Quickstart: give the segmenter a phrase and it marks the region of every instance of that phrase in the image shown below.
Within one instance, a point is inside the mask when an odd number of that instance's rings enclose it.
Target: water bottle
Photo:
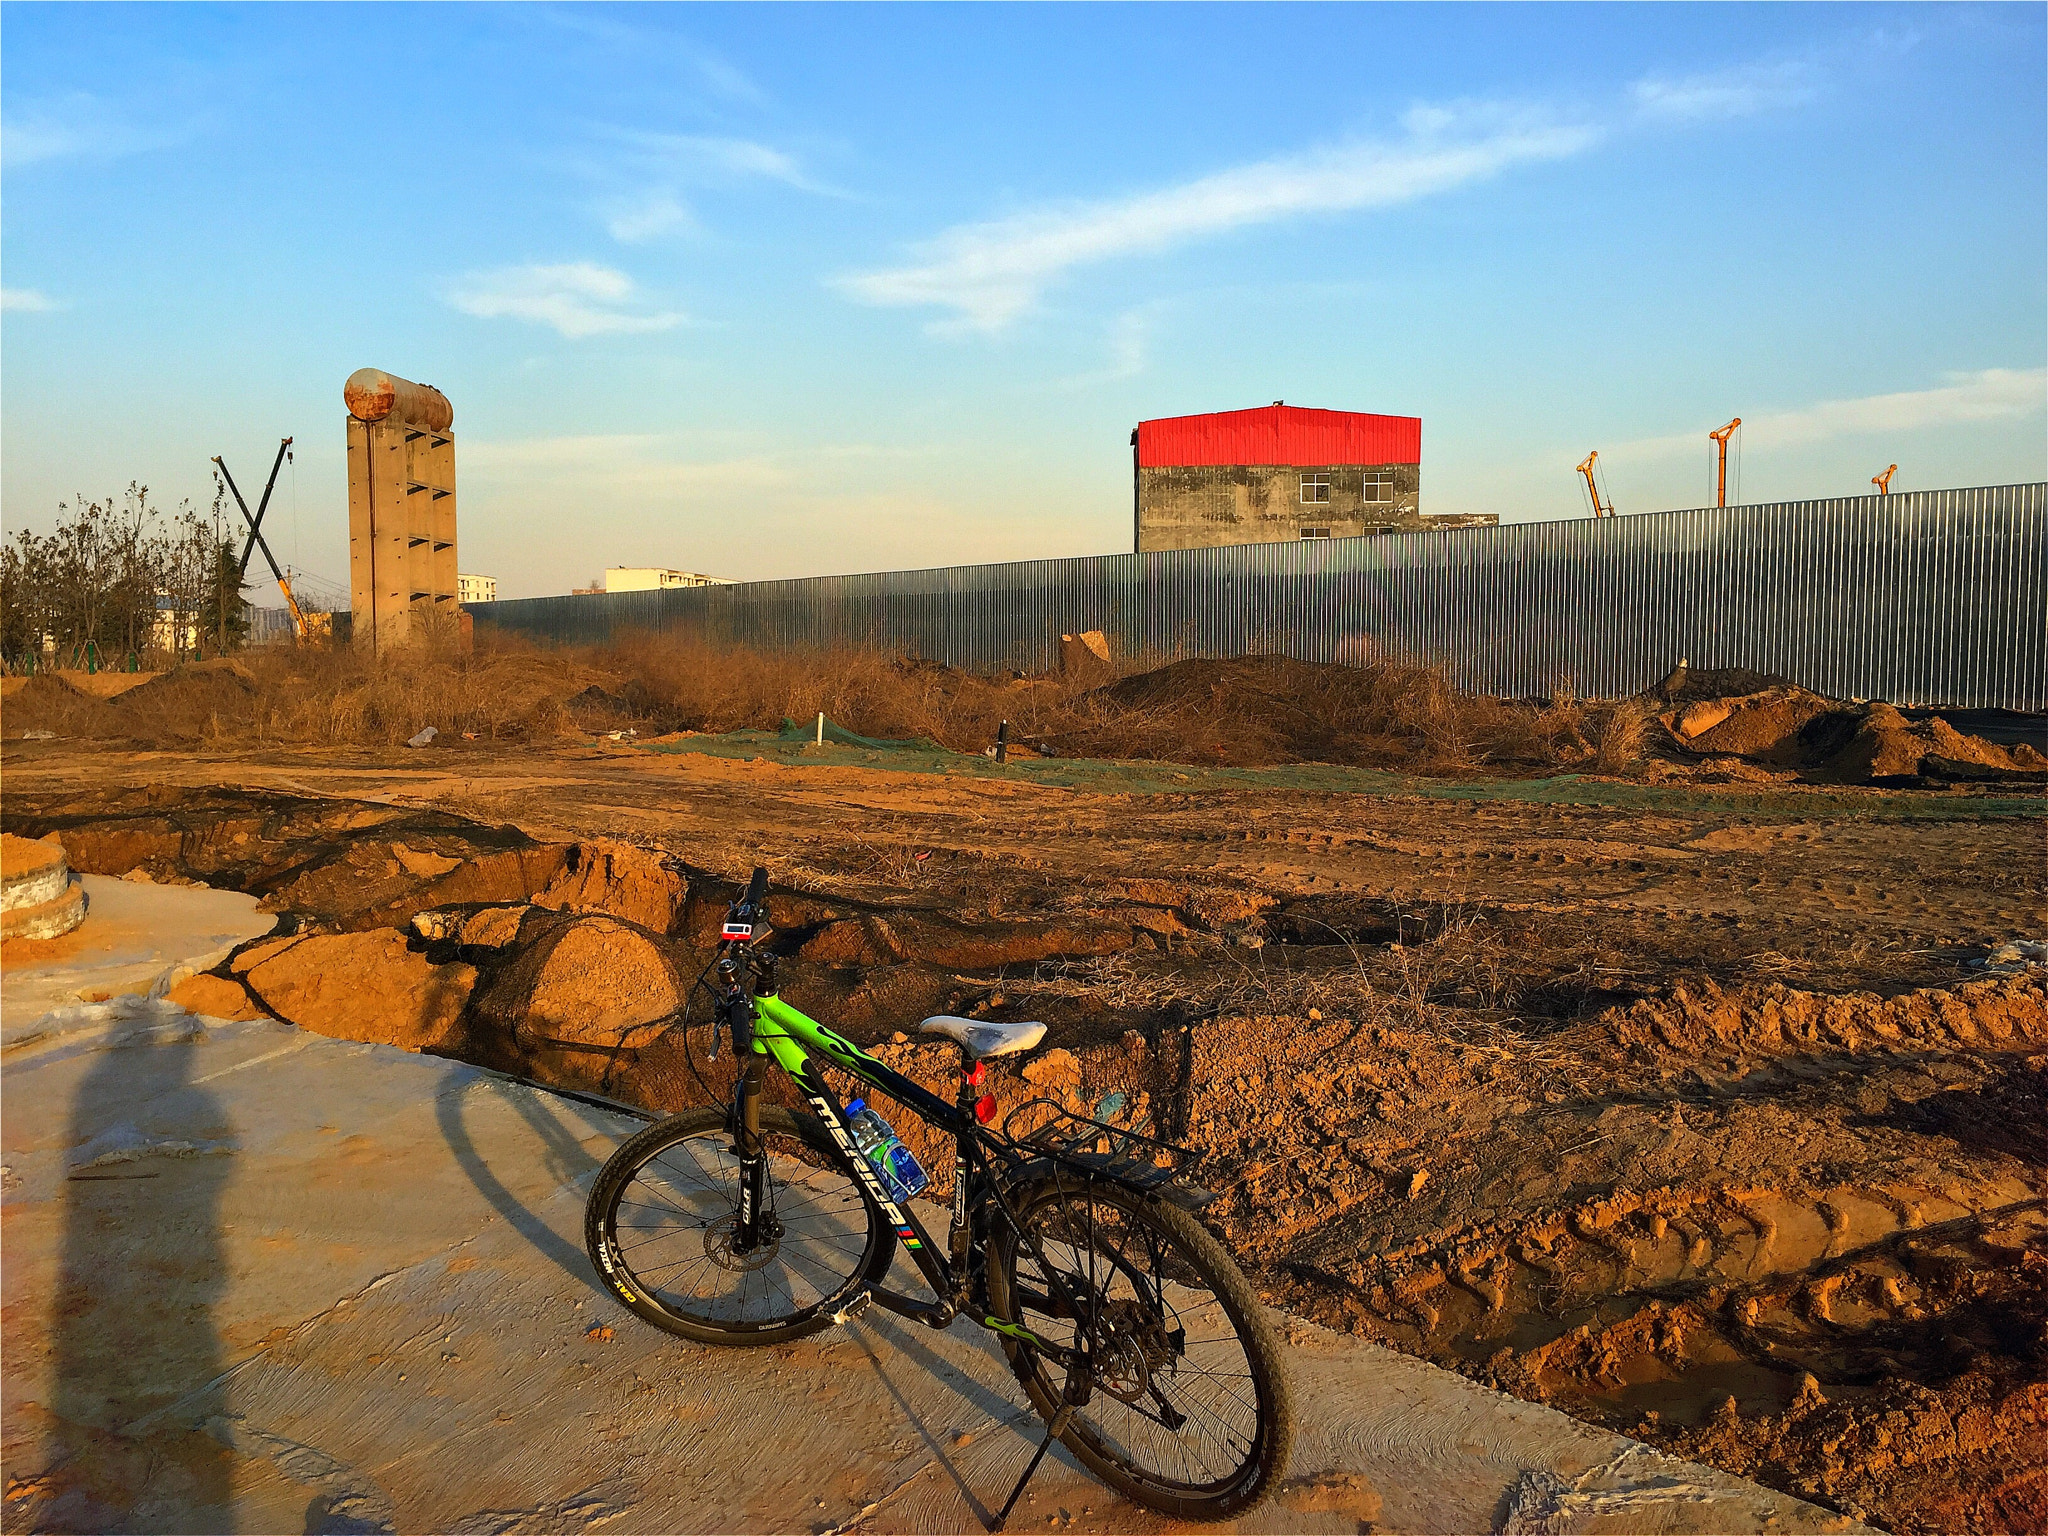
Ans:
[[[856,1146],[872,1165],[881,1184],[892,1200],[901,1202],[922,1191],[929,1183],[928,1175],[885,1120],[862,1099],[855,1099],[847,1105],[849,1129]]]

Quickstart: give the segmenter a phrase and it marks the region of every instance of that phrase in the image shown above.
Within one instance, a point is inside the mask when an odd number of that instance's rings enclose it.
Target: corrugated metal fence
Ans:
[[[2035,483],[1454,530],[749,583],[734,586],[519,600],[469,606],[477,621],[555,643],[596,644],[637,629],[764,647],[877,645],[980,671],[1050,669],[1063,631],[1105,630],[1120,655],[1223,656],[1270,650],[1318,661],[1358,660],[1378,650],[1442,663],[1462,688],[1502,696],[1540,695],[1565,682],[1591,697],[1631,694],[1655,682],[1681,657],[1697,668],[1740,666],[1783,674],[1827,694],[1956,707],[2048,708],[2048,484]]]

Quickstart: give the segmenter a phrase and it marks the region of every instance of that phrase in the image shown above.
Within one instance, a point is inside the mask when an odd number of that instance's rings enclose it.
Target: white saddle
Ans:
[[[926,1018],[919,1026],[920,1032],[942,1035],[955,1041],[975,1058],[997,1057],[1029,1051],[1044,1038],[1048,1027],[1042,1022],[999,1023],[945,1015]]]

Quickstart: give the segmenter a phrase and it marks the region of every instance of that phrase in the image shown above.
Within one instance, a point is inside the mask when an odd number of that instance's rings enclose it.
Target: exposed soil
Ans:
[[[935,1086],[947,1082],[950,1050],[901,1033],[935,1010],[1050,1021],[1047,1046],[998,1080],[1005,1111],[1038,1096],[1148,1127],[1202,1150],[1208,1212],[1273,1302],[1902,1531],[2048,1529],[2048,981],[2040,970],[1991,974],[1973,961],[2043,927],[2042,797],[2025,783],[1907,790],[1806,785],[1763,763],[1757,781],[1515,788],[1401,782],[1341,791],[1203,769],[1052,783],[994,769],[915,773],[599,746],[157,754],[72,742],[6,744],[6,831],[60,837],[74,869],[245,888],[284,916],[286,933],[243,950],[205,989],[319,1029],[443,1052],[668,1108],[721,1091],[730,1056],[708,1063],[708,1034],[674,1027],[737,878],[766,862],[787,997]]]

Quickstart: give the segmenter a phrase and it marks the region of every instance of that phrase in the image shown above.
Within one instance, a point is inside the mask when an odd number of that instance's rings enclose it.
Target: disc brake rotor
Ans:
[[[711,1224],[705,1230],[703,1242],[706,1255],[719,1267],[732,1272],[745,1273],[761,1269],[773,1259],[779,1250],[779,1237],[762,1240],[744,1253],[736,1252],[733,1246],[739,1223],[739,1214],[735,1213]]]

